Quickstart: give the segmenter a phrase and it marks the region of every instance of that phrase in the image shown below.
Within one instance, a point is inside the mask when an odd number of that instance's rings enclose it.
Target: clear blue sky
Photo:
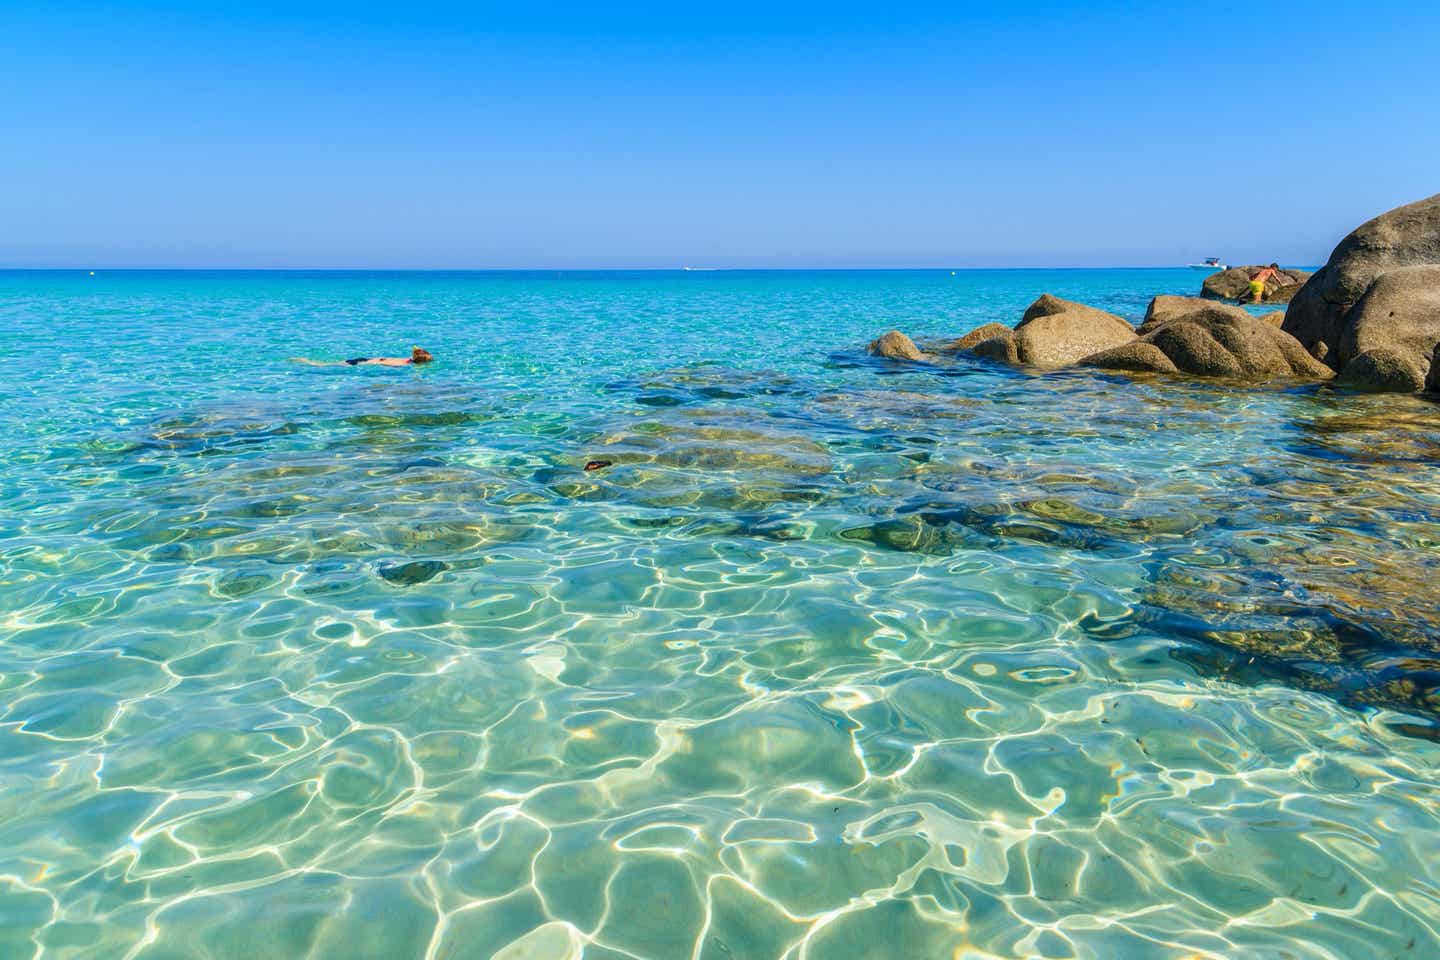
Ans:
[[[515,267],[1146,265],[1177,263],[1212,254],[1238,261],[1320,262],[1343,233],[1381,210],[1440,191],[1440,3],[951,3],[578,5],[531,3],[103,3],[6,0],[0,4],[0,266]]]

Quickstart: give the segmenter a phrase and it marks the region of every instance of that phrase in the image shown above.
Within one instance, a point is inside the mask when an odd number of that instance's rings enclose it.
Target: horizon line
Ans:
[[[817,266],[769,267],[386,267],[334,267],[138,266],[112,267],[91,265],[83,266],[9,266],[0,264],[0,273],[139,273],[149,272],[190,273],[472,273],[774,273],[801,272],[978,272],[1008,270],[1184,270],[1194,268],[1191,264],[1156,265],[1115,264],[1099,266],[1059,265],[972,266],[966,267],[896,266],[821,267]],[[1315,264],[1285,264],[1283,268],[1318,269]]]

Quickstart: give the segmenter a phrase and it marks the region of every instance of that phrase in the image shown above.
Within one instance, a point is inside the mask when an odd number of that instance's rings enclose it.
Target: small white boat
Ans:
[[[1211,272],[1222,271],[1228,269],[1228,265],[1220,262],[1218,258],[1207,258],[1201,263],[1188,265],[1191,269],[1204,270]]]

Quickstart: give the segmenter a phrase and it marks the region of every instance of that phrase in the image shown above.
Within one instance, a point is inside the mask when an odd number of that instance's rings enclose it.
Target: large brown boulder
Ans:
[[[922,362],[929,358],[921,351],[908,336],[898,331],[892,330],[869,344],[868,350],[871,354],[891,359]]]
[[[1209,299],[1250,301],[1249,285],[1251,277],[1265,266],[1259,265],[1249,265],[1230,268],[1210,275],[1202,283],[1201,296]],[[1261,302],[1270,303],[1285,303],[1290,301],[1312,274],[1308,271],[1281,269],[1276,275],[1266,280]]]
[[[1241,316],[1183,319],[1162,327],[1150,335],[1150,342],[1161,349],[1180,371],[1200,376],[1225,377],[1255,381],[1284,377],[1324,378],[1330,376],[1330,371],[1307,354],[1294,339],[1250,314]]]
[[[1200,298],[1176,295],[1158,295],[1151,300],[1142,323],[1136,333],[1142,336],[1152,330],[1157,325],[1177,318],[1185,314],[1210,305],[1209,301]]]
[[[1365,223],[1342,240],[1321,270],[1317,271],[1291,301],[1283,327],[1311,352],[1339,371],[1358,355],[1341,359],[1341,341],[1354,318],[1351,314],[1378,277],[1401,268],[1440,264],[1440,194],[1390,211]],[[1410,361],[1428,369],[1431,353],[1426,349],[1421,356],[1413,356]],[[1407,280],[1405,288],[1413,293],[1415,280]],[[1399,300],[1394,289],[1385,296]],[[1385,349],[1407,350],[1411,347],[1392,346]]]
[[[1061,298],[1045,292],[1028,307],[1014,328],[1018,330],[1039,319],[1067,313],[1089,317],[1096,323],[1113,322],[1129,327],[1128,323],[1118,316],[1090,306]]]
[[[1011,335],[1012,330],[1003,324],[995,322],[989,322],[957,339],[944,344],[937,349],[953,352],[973,350],[975,346],[984,341],[999,336]]]
[[[1014,331],[1015,347],[1020,362],[1040,367],[1052,368],[1072,365],[1083,357],[1133,341],[1136,336],[1134,328],[1122,318],[1098,309],[1062,299],[1047,293],[1038,298],[1027,310]]]
[[[1363,389],[1392,392],[1418,392],[1424,389],[1434,351],[1440,342],[1440,264],[1398,268],[1378,275],[1349,313],[1335,353],[1343,383]]]
[[[1194,299],[1187,310],[1173,298],[1165,298],[1165,302],[1153,302],[1137,341],[1082,358],[1080,365],[1106,369],[1176,373],[1254,381],[1282,378],[1326,379],[1332,375],[1330,369],[1307,354],[1297,341],[1273,325],[1237,307]]]
[[[1381,347],[1361,353],[1346,364],[1337,380],[1347,386],[1374,392],[1414,393],[1422,391],[1425,387],[1428,363],[1422,366],[1413,355],[1394,349]]]
[[[1218,322],[1224,319],[1249,314],[1240,307],[1202,298],[1167,295],[1154,297],[1147,308],[1145,319],[1135,333],[1140,336],[1146,336],[1166,324],[1181,319],[1199,322]]]

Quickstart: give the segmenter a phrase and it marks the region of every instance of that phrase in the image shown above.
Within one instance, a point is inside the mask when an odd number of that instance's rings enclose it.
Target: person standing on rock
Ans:
[[[1250,302],[1257,304],[1263,301],[1267,281],[1277,277],[1279,271],[1278,264],[1274,263],[1257,271],[1248,282],[1248,291],[1251,298]]]

